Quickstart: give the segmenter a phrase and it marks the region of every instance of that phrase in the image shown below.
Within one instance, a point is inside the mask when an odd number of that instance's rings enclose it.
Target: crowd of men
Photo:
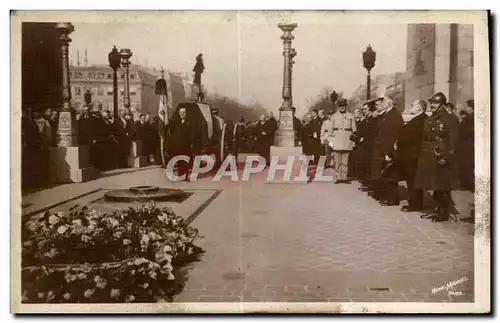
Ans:
[[[448,221],[452,204],[451,191],[457,189],[474,190],[474,100],[467,101],[467,108],[458,113],[443,93],[437,93],[427,100],[417,100],[401,113],[394,105],[394,99],[389,95],[383,95],[367,102],[352,113],[348,111],[346,99],[338,99],[336,112],[327,115],[321,110],[314,110],[302,121],[295,116],[293,122],[296,144],[302,146],[304,154],[314,156],[312,163],[318,167],[333,167],[336,175],[335,184],[348,183],[354,179],[360,180],[364,190],[383,205],[400,205],[398,182],[406,180],[408,191],[408,205],[401,209],[408,212],[423,212],[423,192],[432,190],[435,209],[429,216],[434,221]],[[158,116],[153,117],[126,109],[121,110],[116,120],[106,111],[92,112],[85,106],[77,117],[78,129],[78,145],[90,147],[90,163],[100,170],[128,167],[131,140],[142,140],[143,155],[149,157],[149,162],[165,166],[168,158],[178,155],[194,155],[203,152],[196,148],[195,127],[187,116],[186,108],[181,107],[173,118],[166,123],[163,110]],[[58,112],[50,109],[41,112],[24,109],[22,119],[23,179],[43,179],[47,174],[48,152],[47,148],[56,144]],[[226,134],[225,141],[231,153],[258,153],[270,163],[270,147],[274,142],[279,125],[273,114],[262,115],[257,121],[246,121],[242,118],[235,123],[219,118],[217,108],[211,108],[215,142],[208,145],[214,147],[219,144],[222,127],[226,123]],[[180,175],[188,173],[191,163],[181,163],[176,169]],[[320,165],[320,156],[325,156],[326,164]],[[32,170],[45,170],[37,173]]]
[[[315,155],[314,161],[317,165],[320,156],[326,156],[327,163],[319,167],[333,167],[336,175],[336,183],[348,183],[353,179],[359,180],[363,185],[361,189],[386,206],[400,205],[399,182],[405,180],[408,190],[408,205],[402,206],[402,212],[424,212],[423,200],[424,192],[432,191],[434,206],[432,211],[422,215],[422,218],[428,218],[435,222],[448,221],[453,205],[450,191],[458,189],[474,191],[474,100],[466,101],[467,108],[456,114],[455,105],[449,102],[443,93],[438,92],[426,101],[418,100],[402,113],[394,106],[394,98],[387,94],[366,102],[362,107],[355,109],[354,115],[346,110],[346,100],[339,100],[337,111],[326,118],[321,111],[313,110],[303,129],[310,129],[303,132],[304,152]]]
[[[128,167],[128,159],[130,151],[130,141],[137,140],[142,140],[142,154],[147,157],[147,163],[161,164],[159,154],[160,133],[157,129],[161,126],[159,116],[152,118],[147,114],[132,112],[128,109],[120,110],[117,120],[107,111],[91,111],[86,105],[76,118],[78,130],[77,145],[89,147],[89,159],[91,164],[100,171]],[[28,109],[23,109],[22,124],[22,130],[23,178],[35,185],[45,182],[48,176],[49,147],[56,145],[58,122],[58,112],[49,108],[41,111]]]

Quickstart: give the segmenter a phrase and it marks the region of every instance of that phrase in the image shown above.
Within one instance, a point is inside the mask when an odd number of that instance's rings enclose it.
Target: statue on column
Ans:
[[[201,53],[196,56],[196,63],[193,69],[194,74],[195,72],[193,84],[198,87],[198,99],[200,102],[204,99],[203,98],[201,83],[201,75],[204,71],[205,68],[203,62],[203,54]]]

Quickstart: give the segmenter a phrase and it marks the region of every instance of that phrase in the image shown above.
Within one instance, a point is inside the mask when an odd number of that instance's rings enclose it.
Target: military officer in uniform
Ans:
[[[457,148],[458,130],[457,123],[453,116],[447,112],[445,106],[447,101],[446,97],[443,93],[438,92],[429,99],[431,115],[424,123],[422,148],[421,149],[415,181],[415,187],[420,189],[433,191],[434,211],[429,218],[435,222],[448,221],[450,210],[452,204],[451,195],[451,190],[459,188],[457,165],[455,154]]]
[[[351,135],[356,131],[356,124],[354,115],[347,111],[347,99],[342,99],[338,101],[338,111],[332,115],[331,122],[332,131],[331,140],[331,146],[333,150],[334,160],[334,167],[336,175],[336,179],[335,183],[343,183],[347,182],[348,164],[349,155],[353,148],[354,143],[351,139]]]

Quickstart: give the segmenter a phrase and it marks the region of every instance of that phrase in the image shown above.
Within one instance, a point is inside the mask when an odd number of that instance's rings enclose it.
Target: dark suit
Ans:
[[[128,163],[127,164],[127,159],[129,154],[130,144],[134,138],[135,134],[132,121],[129,119],[123,119],[119,118],[115,120],[115,129],[116,135],[118,142],[118,161],[119,167],[127,167]]]
[[[459,124],[459,144],[457,149],[458,161],[460,172],[461,185],[463,189],[474,191],[474,185],[475,187],[474,178],[475,177],[474,170],[474,164],[475,166],[474,157],[474,114],[471,114],[464,117],[463,121]]]
[[[323,122],[322,118],[316,117],[310,122],[309,127],[309,132],[308,134],[309,138],[310,151],[314,156],[314,164],[318,165],[320,156],[325,154],[324,147],[321,142],[321,130]]]
[[[378,182],[378,192],[377,197],[392,204],[399,204],[398,183],[398,174],[386,162],[385,155],[394,158],[394,145],[397,139],[401,129],[405,125],[400,113],[395,106],[393,108],[379,116],[378,130],[374,140],[373,151],[373,158],[371,164],[371,179]]]
[[[299,141],[300,142],[301,142],[303,146],[304,142],[303,144],[302,131],[302,122],[298,118],[294,116],[293,123],[293,127],[295,135],[295,145],[297,145]]]
[[[190,122],[186,119],[183,123],[178,116],[176,116],[170,120],[168,127],[170,131],[170,135],[168,140],[168,144],[169,156],[173,157],[181,155],[187,155],[191,161],[187,163],[183,161],[179,162],[179,175],[187,174],[192,161],[192,153],[194,141],[194,131],[193,127]]]
[[[427,117],[426,113],[421,113],[420,115],[416,116],[407,123],[401,130],[397,144],[397,162],[400,178],[407,182],[408,192],[408,203],[410,208],[417,209],[422,209],[423,197],[423,190],[414,188],[414,181],[418,165],[418,161],[422,144],[422,140],[424,124]]]
[[[259,131],[260,139],[261,154],[266,160],[267,165],[271,164],[270,163],[270,146],[274,144],[275,132],[277,131],[278,127],[277,121],[273,118],[270,118],[262,124],[259,123],[260,127]]]

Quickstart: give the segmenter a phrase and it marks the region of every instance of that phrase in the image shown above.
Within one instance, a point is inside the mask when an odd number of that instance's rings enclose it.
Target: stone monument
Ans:
[[[62,76],[62,105],[59,117],[57,136],[57,147],[51,147],[50,152],[50,163],[49,174],[51,182],[58,183],[65,183],[82,182],[90,180],[97,177],[98,173],[96,169],[89,164],[89,146],[77,146],[77,125],[75,113],[70,103],[71,97],[71,91],[69,73],[68,47],[71,40],[69,34],[75,30],[71,23],[58,23],[55,28],[60,32],[59,40],[61,46]]]

